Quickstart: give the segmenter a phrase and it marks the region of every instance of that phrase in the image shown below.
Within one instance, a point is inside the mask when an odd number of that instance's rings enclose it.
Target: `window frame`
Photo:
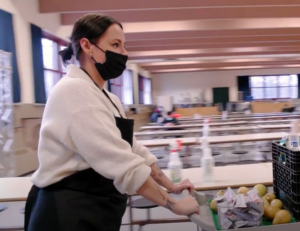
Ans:
[[[68,46],[68,42],[53,35],[45,31],[42,31],[42,38],[50,40],[56,43],[57,43],[57,55],[60,50],[60,47],[65,46],[63,47],[67,47]],[[61,74],[60,75],[60,79],[61,78],[67,73],[62,70],[63,64],[58,54],[57,63],[58,70],[47,68],[44,67],[44,70],[49,71],[50,71]]]
[[[115,79],[108,80],[108,90],[113,94],[117,96],[123,105],[130,105],[134,104],[134,92],[133,75],[133,71],[129,69],[126,69],[121,76]],[[132,104],[128,104],[124,102],[124,93],[125,89],[124,84],[124,76],[123,76],[125,71],[127,71],[130,73],[131,81],[131,90]],[[121,92],[114,92],[113,90],[113,86],[120,88]],[[122,82],[118,84],[117,84],[113,82],[118,80]]]
[[[133,104],[135,103],[134,96],[134,90],[133,75],[133,71],[129,69],[126,69],[126,72],[127,70],[130,74],[131,80],[131,92],[132,104]],[[124,85],[123,83],[123,95],[124,93],[124,89],[125,91]],[[131,104],[127,104],[123,103],[126,105],[131,105]],[[124,80],[123,78],[123,82],[124,84]]]
[[[298,75],[296,74],[274,74],[272,75],[257,75],[249,76],[249,86],[251,95],[253,98],[253,100],[277,100],[290,99],[294,99],[290,93],[290,97],[280,97],[280,89],[283,88],[291,88],[289,89],[295,88],[299,89],[299,82],[297,82],[297,85],[291,85],[290,82],[288,86],[281,86],[279,82],[279,77],[282,76],[291,76],[293,75],[298,77]],[[251,80],[252,77],[261,77],[265,79],[265,78],[272,77],[276,77],[277,79],[277,85],[275,86],[266,86],[266,83],[264,79],[263,84],[263,86],[259,87],[252,87]],[[269,89],[267,88],[276,88],[277,93],[275,98],[267,98],[265,89]],[[252,89],[263,89],[263,98],[254,98],[252,94]],[[297,98],[299,97],[298,95]],[[291,90],[290,92],[292,92]]]
[[[151,78],[147,78],[139,74],[138,77],[139,94],[139,104],[148,105],[152,105],[152,80]],[[148,104],[145,103],[145,81],[149,81],[150,83],[150,90],[149,95],[150,93],[150,98],[151,102]]]
[[[46,97],[48,98],[49,93],[58,81],[65,75],[66,75],[66,70],[63,70],[64,65],[62,62],[62,60],[58,53],[61,49],[61,47],[67,47],[69,42],[60,38],[59,38],[52,34],[45,31],[42,31],[42,39],[46,39],[56,43],[56,51],[52,51],[57,55],[56,58],[55,56],[53,61],[57,67],[57,69],[50,68],[46,68],[43,60],[44,79],[45,85]],[[57,77],[57,80],[54,80],[55,83],[51,85],[51,86],[47,84],[46,77],[46,71],[58,74],[59,75],[55,77],[54,75],[53,78],[55,78]],[[74,56],[70,62],[70,64],[76,64],[75,58]],[[42,48],[43,50],[43,46],[42,44]]]

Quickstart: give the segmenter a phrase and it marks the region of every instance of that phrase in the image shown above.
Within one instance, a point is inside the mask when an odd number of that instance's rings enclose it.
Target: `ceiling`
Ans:
[[[170,72],[220,70],[300,67],[300,0],[146,0],[121,0],[117,1],[93,0],[76,1],[72,0],[39,0],[40,13],[60,13],[62,25],[71,27],[78,18],[84,14],[93,12],[111,15],[123,23],[126,39],[126,47],[129,53],[131,62],[139,63],[145,69],[153,73]]]

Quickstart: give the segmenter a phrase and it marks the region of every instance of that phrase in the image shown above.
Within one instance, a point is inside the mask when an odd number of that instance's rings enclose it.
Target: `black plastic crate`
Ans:
[[[300,201],[300,194],[298,194],[292,193],[292,200],[295,201]],[[300,190],[300,189],[299,188],[299,190]],[[300,213],[300,210],[299,211]]]
[[[295,203],[292,199],[291,197],[290,197],[284,192],[278,188],[276,187],[274,187],[274,192],[276,196],[276,198],[280,199],[282,201],[284,208],[292,213],[294,218],[297,220],[295,221],[300,221],[300,203]]]
[[[295,220],[299,222],[300,220],[300,211],[295,210],[293,211],[292,212],[293,216],[295,219]]]
[[[300,199],[300,174],[292,171],[282,164],[275,161],[273,161],[273,185],[274,185],[287,194],[293,199],[293,195],[299,199]],[[300,200],[295,201],[299,201],[300,204]]]
[[[290,150],[285,147],[279,145],[279,142],[273,142],[272,145],[273,167],[273,182],[274,192],[277,198],[281,200],[285,208],[291,212],[297,221],[300,221],[300,151],[295,152]]]
[[[274,141],[272,144],[272,157],[273,161],[275,161],[283,165],[289,169],[294,172],[299,172],[300,174],[300,151],[293,151],[283,146],[279,145],[279,143],[278,141]]]

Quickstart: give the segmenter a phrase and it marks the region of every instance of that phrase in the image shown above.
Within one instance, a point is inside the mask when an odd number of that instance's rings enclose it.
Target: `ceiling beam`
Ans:
[[[176,60],[180,58],[185,58],[185,59],[189,58],[193,58],[214,57],[235,56],[245,56],[250,55],[248,56],[267,55],[286,55],[290,54],[291,55],[295,55],[300,54],[300,49],[295,49],[291,51],[275,51],[277,50],[271,51],[241,52],[234,52],[230,53],[226,52],[212,53],[208,53],[188,54],[184,54],[180,55],[180,57],[177,55],[163,55],[143,56],[133,56],[129,55],[129,59],[130,61],[134,61],[138,63],[142,62],[144,60]]]
[[[262,19],[258,18],[254,18],[252,19],[238,19],[216,20],[191,20],[171,21],[149,22],[127,23],[123,23],[123,26],[125,33],[129,33],[160,32],[183,31],[208,30],[223,30],[256,29],[267,29],[274,28],[272,29],[285,28],[300,28],[300,18],[266,18]]]
[[[250,29],[228,30],[208,30],[174,31],[164,32],[166,31],[159,32],[155,32],[133,33],[126,33],[126,40],[129,41],[154,40],[158,40],[174,38],[210,38],[214,37],[218,38],[231,37],[237,37],[260,36],[279,36],[300,35],[300,28],[265,28],[263,29]]]
[[[249,43],[266,42],[283,42],[300,41],[300,34],[298,35],[290,35],[268,36],[256,36],[234,37],[213,37],[191,38],[178,38],[160,39],[154,40],[153,38],[152,40],[128,41],[126,43],[126,48],[132,47],[155,46],[159,45],[162,46],[178,45],[187,44],[191,44],[224,43],[238,43],[245,42]]]
[[[170,21],[193,20],[209,20],[240,19],[263,18],[288,18],[299,17],[300,6],[288,6],[280,7],[276,6],[272,7],[268,7],[256,7],[214,8],[200,8],[178,9],[168,9],[129,11],[101,11],[97,13],[102,14],[109,15],[123,23],[130,22],[149,22]],[[83,13],[66,13],[61,15],[61,21],[62,25],[73,25],[77,19],[85,15],[87,12]]]
[[[300,56],[295,57],[295,56],[291,57],[279,57],[275,58],[269,57],[262,58],[254,57],[232,58],[226,57],[212,59],[191,60],[168,61],[156,62],[140,63],[140,66],[145,68],[154,66],[158,66],[179,65],[187,65],[194,64],[194,65],[198,64],[221,63],[238,63],[259,62],[299,62],[300,58]]]
[[[139,63],[142,67],[152,72],[172,72],[203,70],[231,70],[244,69],[290,67],[300,67],[300,7],[300,0],[174,0],[170,1],[156,0],[149,1],[139,0],[129,0],[116,2],[96,0],[75,1],[71,0],[39,0],[40,12],[53,13],[60,13],[62,24],[57,33],[62,37],[68,37],[72,30],[72,26],[76,20],[84,14],[93,12],[110,15],[122,22],[127,42],[126,46],[129,53],[129,62]]]
[[[201,8],[218,7],[226,7],[249,6],[263,6],[286,5],[284,6],[293,5],[298,5],[300,4],[298,0],[285,0],[284,3],[280,0],[225,0],[174,0],[170,1],[160,0],[143,1],[139,0],[125,0],[116,2],[112,1],[98,0],[87,0],[83,1],[65,0],[39,0],[39,8],[41,13],[62,12],[94,11],[99,10],[133,10],[148,9],[177,8],[193,8],[197,7]]]
[[[198,54],[203,54],[224,53],[232,53],[251,52],[255,52],[282,51],[292,51],[299,50],[300,46],[295,46],[281,47],[277,46],[279,47],[248,47],[226,48],[214,48],[192,49],[170,50],[165,50],[143,51],[137,51],[129,52],[129,56],[133,57],[140,56],[145,56],[143,57],[150,56],[172,55],[177,55],[177,59],[178,58],[185,54],[189,55]]]
[[[292,41],[286,42],[287,41],[279,42],[260,42],[252,43],[246,42],[226,43],[222,43],[220,40],[219,43],[208,43],[202,44],[204,43],[196,44],[181,44],[173,45],[165,46],[167,45],[152,46],[130,47],[126,48],[128,52],[151,51],[155,51],[160,50],[160,51],[171,50],[192,49],[196,49],[219,48],[228,48],[259,47],[275,47],[280,46],[278,47],[299,46],[300,49],[300,40],[296,41]]]
[[[279,61],[255,62],[249,62],[245,63],[245,62],[225,63],[226,62],[218,63],[209,63],[191,64],[173,65],[153,66],[147,66],[143,68],[150,71],[150,72],[155,70],[174,69],[196,68],[212,68],[229,67],[248,66],[256,66],[261,65],[259,66],[270,65],[287,65],[296,64],[300,65],[299,61],[297,60],[295,61],[285,61],[281,62]]]
[[[285,18],[283,19],[251,19],[229,20],[211,20],[207,21],[203,20],[193,21],[180,21],[174,22],[174,21],[155,23],[156,22],[134,23],[124,23],[123,25],[125,34],[127,41],[134,40],[164,39],[173,38],[207,37],[214,37],[241,36],[243,37],[248,36],[275,35],[273,36],[282,35],[296,35],[300,34],[300,18]],[[69,26],[61,26],[59,32],[61,37],[69,37],[74,26]]]
[[[277,68],[275,69],[284,68],[286,69],[291,68],[299,68],[300,66],[300,64],[296,64],[298,65],[276,65],[260,66],[262,65],[254,66],[248,66],[230,67],[212,68],[193,68],[175,69],[169,69],[152,71],[151,73],[155,75],[155,74],[166,73],[170,73],[189,72],[199,72],[206,71],[204,72],[211,71],[228,71],[241,70],[246,71],[244,70],[261,69],[272,69]]]

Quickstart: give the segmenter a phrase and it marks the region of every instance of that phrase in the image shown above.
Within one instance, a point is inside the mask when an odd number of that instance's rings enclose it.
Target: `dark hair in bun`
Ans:
[[[71,61],[72,55],[75,55],[77,61],[82,50],[80,44],[80,39],[84,38],[88,39],[92,43],[96,43],[99,39],[111,25],[116,24],[120,26],[123,30],[122,24],[116,20],[109,16],[96,14],[87,14],[77,20],[73,28],[71,38],[71,42],[66,49],[59,52],[62,57],[63,63],[67,64],[70,59]]]
[[[60,51],[59,50],[59,55],[61,55],[63,63],[66,64],[68,64],[74,54],[73,50],[72,45],[70,42],[67,47],[64,49]]]

